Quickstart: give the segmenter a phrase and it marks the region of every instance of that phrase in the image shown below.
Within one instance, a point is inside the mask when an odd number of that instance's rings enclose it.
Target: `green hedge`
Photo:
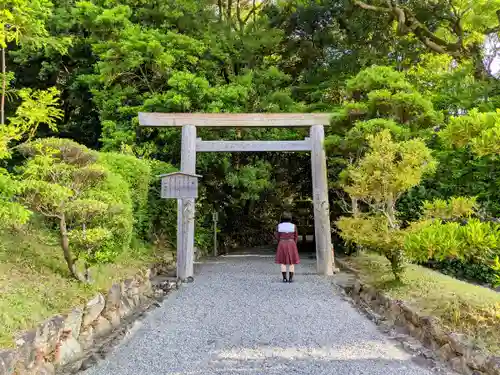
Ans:
[[[463,261],[456,259],[450,259],[448,260],[431,262],[422,264],[430,268],[440,271],[441,273],[455,277],[459,279],[465,280],[482,284],[493,285],[496,279],[496,272],[492,269],[493,260],[492,258],[491,263],[472,261]]]
[[[155,242],[159,242],[160,245],[164,243],[174,249],[176,242],[176,230],[177,226],[176,199],[163,199],[160,197],[161,187],[160,175],[176,171],[177,169],[170,164],[156,160],[150,160],[149,165],[152,177],[149,182],[149,186],[147,200],[148,211],[145,232],[148,240]]]
[[[150,163],[146,160],[139,159],[132,155],[121,154],[112,152],[101,152],[99,155],[99,162],[105,166],[114,173],[119,175],[129,187],[134,221],[134,232],[139,237],[144,237],[146,231],[148,226],[148,198],[149,190],[152,178]]]
[[[90,198],[97,199],[109,204],[112,208],[113,212],[109,212],[109,221],[103,225],[109,228],[113,234],[113,236],[106,246],[110,253],[116,255],[130,246],[134,232],[134,222],[133,207],[131,193],[129,186],[122,176],[109,170],[106,178],[98,185],[89,191],[86,195]]]
[[[156,160],[150,160],[149,163],[152,177],[150,181],[148,201],[147,239],[152,242],[156,243],[160,246],[166,246],[172,248],[176,248],[177,227],[177,204],[175,199],[161,199],[160,194],[161,186],[160,175],[177,171],[177,169],[170,164]],[[211,225],[212,221],[211,212],[205,212],[198,205],[196,215],[195,245],[204,255],[212,244],[212,230]],[[202,189],[199,194],[203,195]]]

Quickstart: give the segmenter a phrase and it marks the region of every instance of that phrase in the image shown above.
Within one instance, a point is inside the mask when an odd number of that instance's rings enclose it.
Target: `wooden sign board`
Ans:
[[[174,198],[178,199],[193,198],[198,198],[198,180],[201,176],[200,175],[184,173],[185,172],[175,172],[170,174],[161,175],[161,198]]]

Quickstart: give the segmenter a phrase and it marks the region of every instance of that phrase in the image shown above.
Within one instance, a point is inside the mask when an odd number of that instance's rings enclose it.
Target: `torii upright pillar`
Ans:
[[[314,218],[317,265],[317,273],[324,275],[333,275],[333,258],[329,210],[328,187],[326,155],[324,148],[324,125],[314,125],[310,127],[311,150],[311,160],[312,174],[313,196]]]
[[[177,277],[183,280],[193,276],[194,272],[193,266],[194,262],[194,241],[195,219],[195,198],[187,198],[185,199],[178,199],[178,204],[177,243]],[[181,172],[192,174],[196,174],[196,127],[192,125],[185,125],[182,127],[181,160]]]

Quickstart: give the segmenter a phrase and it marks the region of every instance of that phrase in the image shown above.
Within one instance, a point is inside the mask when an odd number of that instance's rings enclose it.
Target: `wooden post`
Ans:
[[[312,148],[311,155],[312,176],[315,231],[317,266],[317,272],[323,275],[333,275],[333,261],[330,220],[329,213],[328,184],[327,175],[326,154],[324,150],[324,129],[323,125],[315,125],[311,127],[310,134]]]
[[[177,199],[177,250],[176,261],[177,277],[182,279],[186,278],[186,272],[185,268],[186,262],[186,258],[183,243],[183,199]]]
[[[195,202],[194,198],[181,199],[178,205],[178,225],[177,234],[178,238],[177,263],[177,277],[184,281],[189,277],[193,277],[194,251],[194,236]],[[196,127],[192,125],[183,125],[182,130],[181,157],[181,171],[186,173],[195,174],[196,166]]]
[[[217,248],[217,230],[218,214],[217,212],[213,212],[213,227],[214,231],[213,244],[213,253],[214,257],[217,257],[218,253]]]

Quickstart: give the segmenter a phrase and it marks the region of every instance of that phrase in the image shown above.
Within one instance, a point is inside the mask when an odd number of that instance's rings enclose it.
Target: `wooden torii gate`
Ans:
[[[286,152],[307,151],[311,153],[315,237],[316,241],[317,273],[324,275],[332,275],[334,270],[329,209],[327,171],[326,158],[324,147],[324,126],[329,125],[331,115],[322,113],[300,114],[219,114],[185,113],[139,113],[139,120],[140,126],[149,127],[182,127],[181,164],[181,173],[196,174],[196,152],[256,152],[273,151]],[[197,127],[237,127],[306,127],[310,128],[310,137],[303,140],[290,141],[204,141],[197,137]],[[178,262],[177,269],[179,278],[183,280],[193,276],[194,226],[194,198],[179,200],[178,207],[178,227],[177,232]],[[188,215],[183,221],[183,215]]]

